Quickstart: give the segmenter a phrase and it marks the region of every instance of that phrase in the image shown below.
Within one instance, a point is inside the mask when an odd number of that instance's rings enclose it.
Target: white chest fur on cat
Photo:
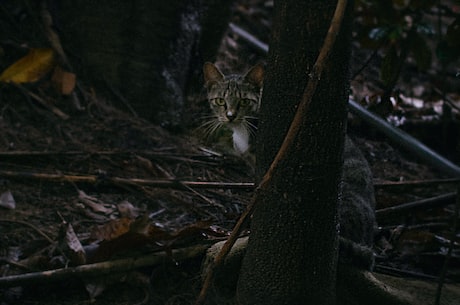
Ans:
[[[243,126],[239,125],[234,125],[236,126],[231,126],[232,132],[233,146],[235,150],[238,154],[244,154],[248,151],[250,146],[249,143],[249,139],[250,135],[249,134],[248,129]]]

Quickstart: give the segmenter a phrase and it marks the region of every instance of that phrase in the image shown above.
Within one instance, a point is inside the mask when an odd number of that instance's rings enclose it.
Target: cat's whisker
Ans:
[[[254,136],[256,135],[257,127],[256,125],[250,122],[247,122],[246,128],[249,130],[250,134]]]
[[[243,124],[242,125],[249,134],[253,137],[257,134],[256,133],[257,127],[252,122],[245,120]]]
[[[211,121],[207,121],[201,124],[200,124],[198,128],[206,128],[210,125],[216,124],[214,123],[217,121],[213,120],[209,120]]]
[[[219,129],[221,128],[223,124],[220,122],[213,120],[215,121],[210,121],[206,123],[206,127],[204,129],[204,134],[207,139]]]
[[[210,123],[205,123],[207,124],[203,124],[195,128],[196,132],[199,134],[203,135],[207,134],[209,129],[213,127],[212,126]]]
[[[198,119],[203,120],[215,119],[218,117],[214,114],[207,114],[209,115],[204,115],[199,117]]]
[[[203,139],[209,139],[213,133],[214,133],[220,128],[222,124],[216,120],[216,116],[207,116],[211,118],[210,120],[207,120],[200,124],[196,129],[197,133],[201,135]]]

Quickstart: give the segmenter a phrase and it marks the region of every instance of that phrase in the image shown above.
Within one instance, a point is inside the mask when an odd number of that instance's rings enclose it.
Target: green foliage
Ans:
[[[410,56],[420,70],[426,70],[431,67],[433,55],[435,55],[442,65],[448,65],[459,58],[460,50],[460,15],[445,5],[441,5],[439,0],[394,0],[390,1],[368,0],[355,0],[356,24],[356,39],[362,47],[372,49],[379,49],[383,54],[380,76],[385,85],[392,86],[397,79],[401,67]],[[445,30],[438,24],[438,20],[447,15],[453,22]],[[433,48],[429,41],[438,41],[437,45]]]

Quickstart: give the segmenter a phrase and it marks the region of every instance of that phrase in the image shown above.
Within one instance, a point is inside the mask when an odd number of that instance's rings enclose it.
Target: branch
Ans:
[[[438,206],[443,206],[454,203],[457,196],[458,195],[455,192],[449,193],[429,198],[427,198],[407,203],[396,206],[376,210],[376,217],[382,217],[394,213],[414,209],[426,208],[426,209]]]
[[[391,181],[375,182],[374,184],[374,188],[377,189],[384,189],[396,187],[417,187],[437,185],[452,184],[458,183],[460,182],[460,178],[445,178],[443,179],[433,179],[419,180],[397,181]]]
[[[30,273],[0,277],[0,287],[11,287],[47,282],[69,279],[70,278],[94,276],[103,276],[115,273],[123,272],[137,268],[155,265],[164,262],[165,257],[175,260],[182,260],[195,257],[204,253],[211,245],[198,245],[190,247],[172,250],[169,254],[164,252],[156,253],[151,253],[138,258],[131,258],[116,260],[84,265],[68,268],[64,268],[39,272]]]
[[[326,37],[317,59],[309,76],[310,78],[304,92],[296,113],[285,138],[276,156],[259,184],[251,201],[244,213],[242,214],[229,237],[211,265],[206,276],[200,293],[196,301],[195,305],[199,305],[203,304],[212,281],[213,276],[215,269],[221,265],[243,228],[249,220],[249,216],[252,214],[259,197],[259,193],[266,190],[273,177],[273,174],[278,168],[280,161],[284,159],[291,148],[300,129],[303,124],[313,96],[315,92],[325,66],[328,60],[340,28],[347,5],[347,0],[339,0],[338,2]]]
[[[37,227],[31,223],[26,221],[18,220],[13,220],[0,218],[0,222],[18,223],[29,227],[36,231],[39,234],[43,237],[51,244],[55,243],[53,242],[55,241],[51,238],[45,233]]]
[[[254,189],[254,183],[250,182],[223,182],[201,181],[183,181],[175,179],[156,180],[136,178],[108,177],[93,175],[76,175],[54,174],[27,172],[20,172],[4,170],[0,170],[0,177],[16,179],[31,179],[62,182],[85,183],[94,184],[103,182],[115,184],[147,186],[165,188],[177,188],[181,189],[186,188],[206,188],[237,189]]]
[[[448,270],[448,266],[451,256],[452,258],[452,253],[455,243],[458,225],[459,212],[460,206],[460,183],[458,186],[456,195],[457,195],[455,206],[454,214],[452,215],[453,219],[452,230],[452,235],[447,254],[446,254],[445,258],[444,263],[439,276],[439,280],[436,293],[435,301],[435,305],[439,305],[441,297],[443,284],[444,284],[446,275]]]

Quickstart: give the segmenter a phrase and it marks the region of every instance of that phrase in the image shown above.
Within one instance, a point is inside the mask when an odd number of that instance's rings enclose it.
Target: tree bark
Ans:
[[[292,148],[275,173],[268,191],[261,193],[252,220],[250,237],[247,252],[244,258],[238,286],[237,296],[239,304],[336,304],[335,291],[338,239],[337,209],[339,185],[341,175],[348,92],[347,76],[350,51],[350,5],[328,65],[324,71],[306,117],[306,122],[300,131]],[[315,62],[329,27],[336,1],[296,1],[283,0],[275,2],[274,23],[261,108],[257,149],[257,174],[259,179],[270,165],[286,134],[304,90],[310,70]]]
[[[212,61],[229,17],[231,0],[218,1],[190,0],[148,1],[150,0],[118,1],[103,0],[99,1],[83,0],[54,2],[51,8],[56,25],[59,29],[62,42],[80,79],[85,79],[98,88],[97,92],[113,98],[113,91],[121,93],[132,106],[139,115],[163,126],[174,128],[182,124],[182,113],[185,103],[185,96],[193,75],[200,71],[204,61]]]

